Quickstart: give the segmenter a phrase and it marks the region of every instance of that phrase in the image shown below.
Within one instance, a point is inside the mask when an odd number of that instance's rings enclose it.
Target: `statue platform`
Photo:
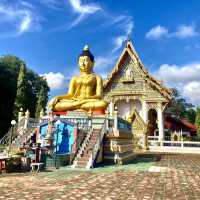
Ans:
[[[50,113],[50,114],[58,116],[73,116],[73,115],[77,116],[77,114],[82,116],[83,113],[85,113],[85,115],[92,115],[90,114],[95,115],[103,115],[105,114],[105,110],[100,110],[101,109],[97,110],[92,110],[89,112],[87,112],[83,110],[68,111],[64,112],[63,111],[61,112],[54,112]]]
[[[66,140],[64,142],[61,140],[57,142],[62,144],[60,148],[64,153],[64,149],[61,149],[61,147],[65,148],[65,145],[66,141],[70,144],[66,146],[71,146],[66,153],[73,155],[70,158],[72,166],[88,168],[92,167],[96,164],[101,162],[108,163],[112,163],[123,164],[125,163],[134,157],[133,148],[133,140],[132,135],[131,124],[127,121],[120,118],[116,115],[112,116],[107,113],[101,114],[89,113],[85,111],[75,110],[76,111],[60,112],[53,112],[51,115],[53,124],[49,123],[49,125],[55,127],[52,135],[55,141],[51,143],[55,143],[57,135],[56,131],[58,127],[56,121],[60,121],[59,130],[60,130],[59,134],[58,139],[65,138]],[[46,129],[43,123],[43,137],[45,137],[46,130],[48,130],[48,125],[46,122]],[[65,137],[65,133],[68,128],[68,134],[67,139]],[[90,156],[94,159],[91,162]],[[74,130],[73,125],[75,128]]]

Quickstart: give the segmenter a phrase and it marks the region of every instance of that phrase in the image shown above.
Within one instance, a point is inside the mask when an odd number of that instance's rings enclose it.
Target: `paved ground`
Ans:
[[[61,199],[82,199],[80,200],[93,199],[113,200],[122,199],[126,200],[129,199],[146,199],[157,199],[159,200],[164,199],[173,200],[171,199],[182,200],[186,199],[191,200],[200,199],[200,155],[167,154],[165,155],[158,154],[156,155],[143,155],[130,164],[125,166],[102,166],[96,169],[90,170],[72,170],[68,168],[62,168],[57,171],[36,173],[14,174],[0,175],[0,199],[15,199],[19,200],[32,199],[52,199],[56,200]]]

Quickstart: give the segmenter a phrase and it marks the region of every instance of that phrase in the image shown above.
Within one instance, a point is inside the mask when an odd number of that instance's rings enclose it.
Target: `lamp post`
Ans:
[[[16,125],[16,121],[14,120],[12,120],[11,123],[11,130],[9,139],[9,143],[8,156],[10,155],[11,147],[13,134],[15,123]]]
[[[55,158],[55,166],[57,170],[59,167],[57,161],[57,156],[58,148],[57,150],[58,142],[58,138],[59,130],[60,132],[59,126],[61,122],[60,120],[57,120],[55,124],[56,126],[56,132],[55,130],[56,136],[56,145]]]

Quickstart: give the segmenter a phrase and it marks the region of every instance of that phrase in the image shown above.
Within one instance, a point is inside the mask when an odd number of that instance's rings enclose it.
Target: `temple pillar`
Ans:
[[[113,116],[114,108],[114,102],[111,100],[109,104],[109,112],[111,116]]]
[[[143,100],[142,103],[142,116],[145,123],[147,123],[147,113],[148,115],[147,108],[147,104],[145,100]]]
[[[164,128],[163,124],[164,120],[163,119],[162,104],[160,103],[158,103],[157,112],[158,122],[159,136],[159,141],[165,140],[164,139]]]

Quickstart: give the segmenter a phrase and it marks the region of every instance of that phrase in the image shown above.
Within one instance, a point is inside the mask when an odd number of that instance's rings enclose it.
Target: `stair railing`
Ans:
[[[16,138],[17,136],[18,124],[19,123],[15,124],[13,128],[11,127],[7,133],[0,139],[0,144],[3,145],[8,145],[10,137],[10,134],[12,134],[12,138]]]
[[[86,147],[87,146],[91,136],[93,132],[93,131],[92,127],[89,132],[87,134],[85,138],[80,146],[80,147],[77,151],[77,152],[74,157],[73,164],[76,165],[77,158],[80,158]]]
[[[78,152],[77,157],[80,158],[82,153],[83,153],[88,143],[93,132],[93,129],[91,129],[89,133],[88,135],[87,133],[87,135],[81,146],[79,151]]]
[[[85,137],[86,137],[87,133],[86,131],[79,129],[77,131],[77,137],[71,146],[70,161],[70,163],[71,165],[74,160],[75,156],[76,156],[79,149],[80,149]]]
[[[19,142],[16,141],[23,137],[23,139],[29,139],[30,134],[34,131],[32,130],[37,127],[39,121],[36,119],[30,118],[26,120],[27,119],[23,118],[13,127],[13,133],[11,127],[8,132],[0,139],[0,144],[3,145],[8,145],[10,136],[11,133],[12,135],[12,139],[13,143],[18,145]],[[25,129],[24,130],[25,124],[27,124]]]
[[[104,136],[107,131],[108,126],[107,128],[108,122],[107,124],[107,119],[105,119],[103,125],[102,123],[102,127],[100,131],[99,136],[94,147],[92,151],[92,153],[86,167],[86,168],[90,169],[89,168],[93,167],[95,159],[96,159],[97,154],[101,147],[102,141]]]

